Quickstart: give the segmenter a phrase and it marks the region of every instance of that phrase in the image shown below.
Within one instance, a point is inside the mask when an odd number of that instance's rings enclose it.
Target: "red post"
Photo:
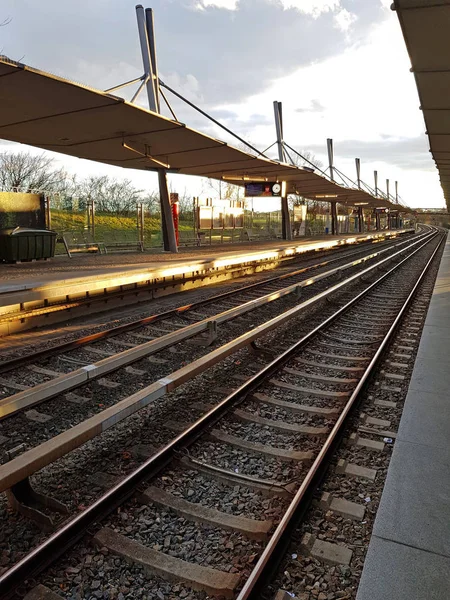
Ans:
[[[172,216],[174,225],[176,241],[178,247],[179,241],[179,209],[178,194],[172,193],[171,192],[170,196],[172,212]]]

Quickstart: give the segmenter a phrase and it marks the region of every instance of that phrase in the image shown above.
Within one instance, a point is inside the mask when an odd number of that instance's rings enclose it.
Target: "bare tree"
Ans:
[[[81,182],[80,187],[79,196],[85,201],[91,200],[95,202],[97,211],[102,212],[112,212],[125,215],[135,210],[136,205],[141,199],[142,190],[137,190],[129,179],[117,180],[106,175],[97,176],[91,175]]]
[[[66,178],[66,174],[64,169],[54,169],[54,160],[44,155],[33,155],[27,152],[2,152],[0,155],[0,189],[4,191],[35,191],[39,192],[56,190]]]
[[[143,202],[150,214],[157,215],[160,213],[160,201],[159,192],[155,190],[148,192],[143,196],[141,201]]]
[[[207,191],[212,193],[215,197],[220,199],[235,200],[243,198],[243,191],[239,185],[235,185],[229,182],[210,178],[205,180],[205,185],[202,191],[206,188]]]

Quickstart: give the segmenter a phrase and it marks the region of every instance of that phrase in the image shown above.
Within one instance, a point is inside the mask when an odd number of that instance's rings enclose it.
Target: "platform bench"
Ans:
[[[90,232],[64,232],[62,235],[62,239],[67,253],[70,258],[73,253],[80,252],[92,252],[101,253],[106,251],[102,242],[96,242]]]

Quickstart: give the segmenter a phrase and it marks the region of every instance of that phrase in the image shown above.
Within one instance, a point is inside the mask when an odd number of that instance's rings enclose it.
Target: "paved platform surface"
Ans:
[[[211,265],[218,261],[228,261],[241,262],[245,259],[258,261],[258,254],[285,251],[290,248],[299,252],[307,250],[309,246],[320,247],[332,246],[350,240],[388,236],[399,232],[391,231],[384,231],[359,234],[348,234],[336,236],[326,235],[307,238],[299,238],[292,241],[274,240],[236,244],[227,246],[180,248],[179,254],[163,253],[135,253],[102,255],[81,253],[70,259],[66,256],[59,256],[47,261],[37,261],[33,263],[9,264],[0,264],[0,294],[17,291],[26,290],[49,285],[93,280],[100,276],[104,279],[145,271],[150,272],[168,269],[189,268],[193,265]]]
[[[449,233],[424,328],[396,441],[357,596],[357,600],[450,600],[450,237]]]

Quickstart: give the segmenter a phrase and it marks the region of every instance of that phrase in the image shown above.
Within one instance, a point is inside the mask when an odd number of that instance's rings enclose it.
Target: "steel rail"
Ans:
[[[396,331],[402,318],[415,296],[437,253],[443,244],[445,237],[443,237],[427,262],[413,288],[406,299],[358,383],[333,427],[322,448],[310,468],[291,503],[237,598],[237,600],[259,600],[261,588],[273,572],[275,566],[281,562],[288,543],[291,528],[297,524],[299,517],[305,513],[313,493],[324,474],[334,450],[342,438],[343,431],[351,412],[360,401],[360,395],[367,381],[374,371],[387,345]]]
[[[228,396],[146,461],[132,473],[51,536],[12,567],[0,577],[0,596],[6,600],[11,597],[22,584],[51,564],[69,548],[73,546],[96,522],[109,514],[130,497],[141,483],[158,474],[164,466],[170,463],[179,451],[195,442],[204,432],[209,427],[215,423],[232,407],[243,400],[269,378],[296,353],[322,330],[333,322],[403,265],[408,260],[438,236],[437,229],[434,234],[410,254],[390,269],[369,286],[324,321]],[[273,553],[273,549],[279,542],[286,530],[287,521],[284,517],[269,544],[272,549],[269,555],[265,550],[252,573],[257,573],[258,577],[249,579],[241,593],[252,594],[260,577],[261,564],[264,564],[264,571]],[[432,254],[435,255],[443,240]],[[242,600],[247,596],[240,596],[238,600]],[[416,289],[423,275],[413,289]],[[362,384],[356,389],[361,390]]]
[[[0,466],[0,490],[6,490],[75,449],[104,432],[129,416],[145,407],[239,350],[253,343],[259,338],[302,312],[306,308],[328,297],[362,276],[373,271],[422,241],[418,240],[412,243],[408,248],[401,250],[359,273],[357,273],[260,325],[176,371],[152,383],[148,386],[121,400],[100,412],[14,458]],[[13,404],[1,406],[3,412],[14,411],[19,401],[34,402],[34,395],[29,399],[22,397],[27,392],[21,392],[16,395]],[[108,365],[103,364],[110,359],[105,359],[88,369],[89,373],[102,370]],[[61,381],[57,390],[61,392]]]
[[[247,285],[235,290],[230,290],[213,296],[209,298],[181,306],[161,313],[157,313],[148,317],[91,334],[41,350],[35,351],[30,355],[10,359],[0,364],[0,373],[4,373],[33,362],[58,354],[79,348],[87,344],[141,328],[152,323],[167,319],[227,298],[242,293],[273,283],[311,271],[364,252],[367,248],[361,248],[344,257],[331,258],[297,270]],[[381,249],[379,253],[408,243],[410,238],[392,244],[392,239],[386,241],[387,247]],[[418,235],[416,239],[423,237],[429,232]],[[376,242],[380,244],[385,242]]]
[[[134,347],[120,352],[52,379],[6,397],[0,400],[0,419],[8,418],[25,409],[41,403],[57,395],[70,390],[139,360],[192,337],[208,331],[211,325],[216,326],[227,322],[290,294],[296,293],[303,288],[379,256],[393,247],[389,247],[363,256],[350,262],[307,279],[264,295],[235,307],[208,317],[197,322]],[[323,297],[323,291],[313,298],[267,322],[265,326],[260,326],[253,330],[255,334],[261,330],[260,335],[269,328],[271,322],[278,326],[280,317],[289,316]],[[402,249],[371,267],[367,267],[370,272],[376,265],[380,265],[406,250]],[[419,244],[426,236],[409,240],[408,248]],[[341,283],[345,284],[366,273],[367,269],[350,277]],[[161,392],[161,385],[157,388]]]

